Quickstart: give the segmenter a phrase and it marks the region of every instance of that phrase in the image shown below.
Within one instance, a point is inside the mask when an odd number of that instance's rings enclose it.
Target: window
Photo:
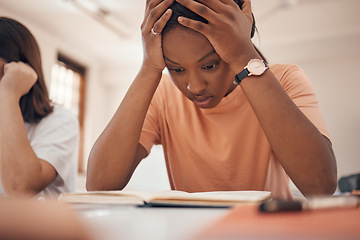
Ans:
[[[58,104],[72,111],[79,121],[80,132],[79,147],[79,154],[78,171],[83,173],[84,169],[83,149],[84,123],[85,92],[85,68],[81,65],[76,63],[63,55],[59,54],[58,59],[52,67],[51,73],[50,94],[50,98],[53,102]]]

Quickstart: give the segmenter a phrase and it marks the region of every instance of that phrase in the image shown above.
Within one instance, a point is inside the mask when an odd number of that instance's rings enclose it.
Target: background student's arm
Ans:
[[[9,195],[35,195],[45,188],[56,176],[56,171],[50,164],[43,160],[39,159],[34,152],[29,142],[26,132],[19,104],[19,99],[29,91],[36,81],[37,76],[34,70],[26,64],[21,62],[13,62],[5,65],[4,70],[4,75],[0,81],[0,148],[1,179],[5,192]]]
[[[261,77],[247,77],[241,82],[241,86],[261,125],[276,157],[295,184],[304,195],[331,194],[335,191],[337,180],[336,162],[330,141],[320,133],[317,129],[292,101],[271,71],[267,70]],[[209,40],[221,58],[229,64],[235,74],[239,73],[251,58],[261,58],[254,48],[250,38],[251,25],[252,21],[250,0],[243,0],[243,12],[238,7],[232,0],[212,1],[199,0],[200,4],[189,0],[176,0],[186,6],[209,21],[209,25],[185,19],[180,23],[205,35]]]
[[[113,117],[94,145],[89,157],[86,186],[88,190],[108,190],[121,189],[125,187],[137,165],[147,154],[145,148],[139,144],[140,135],[146,114],[153,96],[160,81],[165,64],[163,58],[161,44],[161,34],[155,35],[151,33],[152,27],[155,32],[160,33],[171,15],[171,11],[163,12],[172,4],[173,0],[164,1],[160,0],[148,0],[146,6],[145,17],[141,27],[143,36],[144,56],[142,67],[133,82]]]

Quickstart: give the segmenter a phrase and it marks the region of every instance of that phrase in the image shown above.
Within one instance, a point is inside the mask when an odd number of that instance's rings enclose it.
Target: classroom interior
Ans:
[[[53,100],[69,107],[79,118],[81,129],[78,190],[85,191],[85,182],[87,159],[92,146],[113,115],[140,67],[142,59],[142,48],[140,27],[143,17],[145,0],[14,0],[0,0],[0,15],[19,20],[31,30],[40,45],[46,82]],[[291,63],[299,65],[306,72],[316,91],[322,113],[329,130],[338,166],[338,178],[360,172],[360,79],[359,75],[360,55],[360,0],[252,0],[253,12],[255,16],[258,32],[254,38],[254,42],[264,54],[270,63]],[[133,190],[170,189],[161,146],[155,146],[148,158],[144,159],[137,169],[126,188]],[[291,187],[296,193],[296,186]],[[72,79],[67,82],[63,79]]]

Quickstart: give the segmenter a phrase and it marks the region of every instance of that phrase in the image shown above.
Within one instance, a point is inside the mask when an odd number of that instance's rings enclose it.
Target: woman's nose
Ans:
[[[192,75],[194,76],[189,76],[189,80],[187,85],[187,89],[193,94],[196,95],[201,94],[202,91],[205,90],[207,84],[206,83],[204,80],[202,80],[200,76],[198,76]]]

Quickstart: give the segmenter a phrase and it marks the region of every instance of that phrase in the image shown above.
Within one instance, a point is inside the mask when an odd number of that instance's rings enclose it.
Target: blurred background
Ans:
[[[145,7],[145,0],[0,0],[0,15],[14,18],[28,27],[36,37],[41,49],[45,76],[51,97],[55,101],[71,109],[78,116],[81,128],[78,190],[85,190],[85,180],[87,159],[92,146],[113,115],[141,65],[142,57],[142,48],[140,27]],[[329,129],[338,165],[338,178],[360,172],[360,14],[360,0],[252,0],[252,5],[259,33],[254,38],[254,42],[264,54],[270,63],[294,63],[303,68],[312,82],[316,91],[322,113]],[[155,146],[149,157],[140,164],[127,187],[131,189],[168,189],[169,185],[161,146]]]

